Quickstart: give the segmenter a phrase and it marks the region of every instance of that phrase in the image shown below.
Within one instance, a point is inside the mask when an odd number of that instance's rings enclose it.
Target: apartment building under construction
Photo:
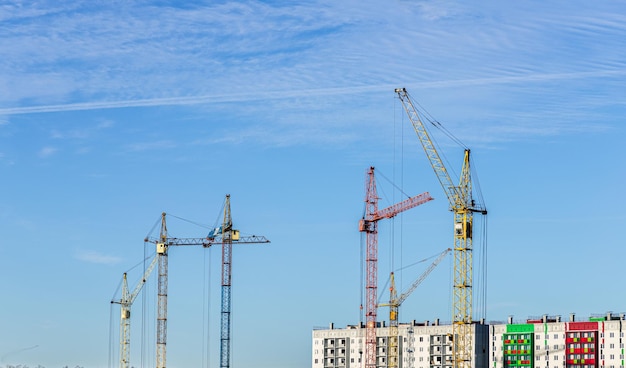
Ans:
[[[472,325],[473,351],[472,368],[624,368],[624,333],[625,315],[608,313],[579,320],[572,314],[565,321],[559,316],[546,316],[526,319],[523,323],[515,322],[511,316],[507,322],[492,322],[478,321]],[[452,325],[436,321],[401,323],[398,328],[398,368],[452,368],[454,364]],[[350,325],[339,330],[331,324],[328,329],[314,329],[312,336],[312,368],[363,368],[365,332],[365,325]],[[390,328],[383,323],[378,324],[377,331],[376,362],[379,368],[389,367],[390,352],[388,348]]]

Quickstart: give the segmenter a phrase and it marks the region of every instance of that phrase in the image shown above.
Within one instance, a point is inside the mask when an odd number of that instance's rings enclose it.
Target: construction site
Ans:
[[[403,87],[395,90],[448,201],[453,220],[451,248],[440,254],[424,272],[402,293],[395,289],[393,270],[390,276],[389,298],[387,303],[381,303],[378,293],[379,276],[377,272],[378,254],[377,223],[432,199],[428,192],[383,209],[378,209],[378,198],[373,167],[369,170],[366,179],[366,212],[358,227],[366,236],[365,295],[365,321],[337,329],[332,322],[327,329],[315,329],[312,334],[312,368],[467,368],[482,367],[505,368],[511,367],[530,368],[535,367],[624,368],[624,313],[591,316],[579,321],[573,313],[566,320],[558,316],[544,316],[517,321],[511,315],[507,321],[488,322],[483,318],[477,318],[473,306],[473,296],[475,292],[473,252],[477,243],[486,240],[486,229],[477,229],[474,215],[487,216],[487,209],[481,194],[473,192],[470,148],[465,148],[465,155],[459,177],[453,180],[432,139],[426,124],[437,127],[440,123],[426,118]],[[433,321],[412,320],[408,322],[399,322],[399,309],[402,303],[424,280],[450,251],[453,255],[452,312]],[[385,306],[390,311],[384,317],[378,312]],[[484,237],[475,243],[474,238]]]
[[[431,190],[447,201],[448,209],[452,214],[449,228],[450,242],[440,253],[428,259],[430,265],[404,290],[398,290],[393,270],[389,275],[388,287],[380,287],[382,278],[378,271],[379,253],[379,222],[392,219],[402,213],[425,204],[434,199],[428,191],[380,209],[375,167],[369,167],[365,173],[364,214],[355,228],[362,236],[362,295],[359,321],[339,327],[330,322],[327,328],[313,328],[311,340],[311,368],[509,368],[557,367],[570,368],[624,368],[624,313],[608,312],[581,318],[572,313],[568,315],[547,315],[518,319],[510,315],[507,321],[487,321],[484,315],[484,305],[477,309],[474,300],[484,286],[475,284],[475,273],[485,272],[486,264],[475,265],[474,250],[485,251],[487,239],[486,218],[488,210],[479,187],[474,184],[471,151],[440,124],[424,113],[405,88],[397,88],[395,93],[440,186]],[[167,368],[168,290],[168,251],[171,247],[194,246],[205,248],[221,247],[221,293],[219,339],[219,368],[230,368],[232,364],[232,316],[231,300],[233,245],[270,243],[270,239],[257,235],[243,235],[234,227],[230,206],[230,195],[226,195],[220,223],[208,231],[206,237],[171,237],[168,231],[167,214],[162,212],[158,236],[147,236],[143,242],[153,245],[154,253],[144,261],[143,274],[138,283],[129,286],[127,275],[123,275],[119,296],[111,300],[111,304],[119,307],[119,337],[116,348],[110,350],[116,353],[112,366],[122,368],[137,366],[137,362],[131,362],[131,347],[138,346],[131,335],[132,306],[149,278],[156,278],[155,360],[157,368]],[[440,317],[430,321],[401,311],[402,305],[443,260],[452,257],[451,285],[440,286],[451,289],[451,304],[449,312],[442,302]],[[443,130],[452,141],[463,148],[462,166],[457,177],[442,157],[439,146],[430,133],[432,128]]]

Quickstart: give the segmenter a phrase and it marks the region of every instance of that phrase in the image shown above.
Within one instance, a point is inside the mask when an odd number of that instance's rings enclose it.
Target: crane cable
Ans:
[[[399,268],[395,270],[394,269],[394,274],[398,272],[417,265],[428,261],[442,254],[442,252],[440,252],[436,254],[423,259],[410,264]],[[388,277],[383,289],[386,289],[389,285],[390,281],[390,277]],[[381,304],[382,299],[382,295],[381,293],[378,300],[378,304]]]
[[[212,253],[211,248],[204,250],[208,255],[202,258],[204,259],[203,267],[204,281],[203,290],[204,294],[203,299],[203,309],[205,313],[203,313],[203,325],[207,327],[203,335],[203,344],[202,367],[209,367],[210,345],[210,315],[211,287],[210,278]]]
[[[458,145],[466,150],[470,148],[464,144],[460,139],[455,136],[448,130],[436,119],[423,107],[418,102],[413,100],[409,95],[414,106],[417,105],[416,111],[425,118],[425,120],[438,129],[445,135]]]
[[[365,236],[363,232],[360,235],[360,278],[359,276],[360,282],[360,288],[359,286],[360,294],[359,320],[361,326],[363,322],[363,313],[364,291],[363,293],[364,285],[364,268],[365,268],[364,264],[364,260],[365,256],[364,257],[365,249],[364,240]]]

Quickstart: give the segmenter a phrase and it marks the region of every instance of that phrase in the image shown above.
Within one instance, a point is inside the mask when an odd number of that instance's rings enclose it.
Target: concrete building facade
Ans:
[[[474,354],[471,366],[478,368],[624,368],[624,354],[625,315],[608,313],[601,316],[593,316],[578,322],[573,314],[564,322],[560,316],[552,317],[546,315],[536,318],[530,318],[521,323],[514,323],[512,316],[505,322],[485,323],[481,321],[473,324],[473,342]],[[399,357],[398,368],[453,368],[452,325],[442,324],[437,320],[432,322],[400,324],[398,330]],[[328,329],[314,329],[312,336],[312,368],[364,368],[365,328],[363,324],[337,329],[331,324]],[[378,368],[387,368],[389,359],[388,341],[390,329],[381,322],[377,329],[377,345],[376,356]]]
[[[452,337],[452,325],[441,324],[437,320],[432,323],[428,321],[423,323],[412,322],[408,324],[399,324],[398,329],[398,347],[399,353],[398,368],[428,368],[433,367],[452,368],[453,364]],[[328,329],[315,329],[313,333],[312,368],[360,368],[364,366],[363,362],[365,350],[365,336],[366,330],[364,324],[349,326],[343,329],[337,329],[331,324]],[[483,323],[477,323],[473,325],[474,346],[475,350],[473,366],[487,367],[488,362],[488,339],[489,327]],[[388,367],[389,353],[388,345],[390,329],[384,323],[380,323],[377,329],[377,344],[376,355],[377,367],[384,368]]]

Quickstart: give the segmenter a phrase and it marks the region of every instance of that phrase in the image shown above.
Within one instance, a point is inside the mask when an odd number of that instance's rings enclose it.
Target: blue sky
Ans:
[[[208,231],[176,217],[213,227],[226,195],[231,193],[233,221],[243,234],[267,235],[272,244],[235,247],[233,257],[233,368],[306,367],[310,364],[312,328],[334,322],[338,327],[359,322],[361,236],[356,225],[363,212],[365,172],[370,165],[377,168],[382,207],[404,198],[382,175],[411,196],[427,191],[436,199],[380,226],[379,276],[382,288],[389,271],[432,256],[452,245],[452,217],[443,194],[393,91],[405,86],[417,102],[472,149],[476,171],[489,213],[486,320],[520,319],[545,314],[625,312],[622,283],[625,161],[626,5],[623,1],[462,2],[458,1],[266,1],[161,1],[78,1],[0,2],[0,149],[1,194],[0,289],[0,367],[9,364],[108,367],[110,328],[117,339],[117,309],[109,307],[123,272],[129,270],[131,284],[139,279],[142,267],[132,268],[153,251],[142,242],[163,211],[169,213],[169,233],[181,237],[203,236]],[[168,367],[218,366],[220,249],[170,249]],[[442,263],[401,307],[401,320],[450,320],[451,260]],[[132,364],[139,367],[142,353],[148,366],[153,361],[155,284],[152,280],[134,306]],[[463,150],[436,136],[453,170],[459,170]],[[398,280],[404,289],[427,267],[427,261],[402,272]]]

